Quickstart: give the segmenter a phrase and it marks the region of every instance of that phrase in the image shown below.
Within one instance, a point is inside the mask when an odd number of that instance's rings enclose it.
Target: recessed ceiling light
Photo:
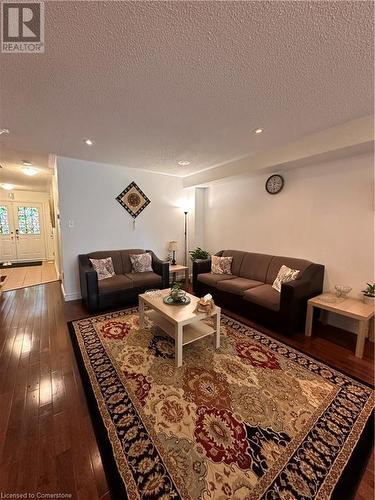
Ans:
[[[91,146],[95,143],[90,139],[85,139],[84,142],[86,145]]]
[[[37,174],[39,170],[33,167],[27,166],[26,167],[22,167],[21,169],[24,174],[29,176],[33,176]]]
[[[22,164],[25,166],[32,166],[32,162],[30,161],[22,160]]]
[[[186,160],[182,160],[178,162],[178,165],[182,166],[186,166],[190,165],[191,162]]]
[[[263,129],[261,128],[257,128],[252,131],[256,134],[261,134],[263,131]]]
[[[1,183],[1,187],[5,190],[12,190],[14,187],[14,185],[6,183],[2,184]]]
[[[5,135],[9,135],[10,132],[9,129],[5,128],[1,128],[3,129],[0,129],[0,135],[5,134]]]

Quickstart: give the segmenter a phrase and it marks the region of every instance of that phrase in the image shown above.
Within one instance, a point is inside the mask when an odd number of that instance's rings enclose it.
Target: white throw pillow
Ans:
[[[152,266],[152,257],[150,253],[144,253],[140,254],[131,254],[129,255],[132,267],[132,273],[152,272],[153,271]]]
[[[301,270],[294,270],[284,265],[282,265],[275,280],[274,281],[272,287],[279,292],[281,292],[281,287],[282,283],[286,283],[292,281],[296,279],[300,271]]]
[[[232,256],[228,257],[221,257],[213,255],[211,258],[211,273],[216,274],[227,274],[232,275],[231,268],[233,258]]]
[[[97,273],[98,277],[98,280],[101,280],[109,278],[114,276],[115,274],[113,266],[112,258],[110,256],[109,258],[99,259],[89,259],[94,269]]]

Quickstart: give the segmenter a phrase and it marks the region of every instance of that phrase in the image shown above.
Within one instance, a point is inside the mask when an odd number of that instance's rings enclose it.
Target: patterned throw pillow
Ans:
[[[132,272],[134,273],[151,272],[153,271],[152,266],[152,258],[150,253],[145,253],[141,254],[131,254],[129,255],[131,262],[132,268]]]
[[[296,279],[300,271],[298,270],[294,270],[284,265],[282,265],[275,280],[274,281],[272,287],[279,292],[281,292],[281,287],[282,283],[286,283]]]
[[[109,258],[99,259],[90,259],[92,265],[98,276],[98,280],[101,280],[109,278],[114,276],[115,274],[113,266],[112,258],[110,256]]]
[[[211,273],[216,274],[227,274],[232,275],[231,268],[233,257],[221,257],[213,255],[211,258]]]

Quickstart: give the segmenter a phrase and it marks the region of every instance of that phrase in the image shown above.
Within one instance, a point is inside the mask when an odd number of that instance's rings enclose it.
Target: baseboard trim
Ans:
[[[81,294],[79,291],[68,293],[65,291],[63,282],[61,282],[61,289],[65,303],[66,302],[74,300],[81,299]]]
[[[81,299],[81,294],[78,292],[75,292],[67,294],[65,292],[64,297],[64,299],[66,302],[74,300]]]

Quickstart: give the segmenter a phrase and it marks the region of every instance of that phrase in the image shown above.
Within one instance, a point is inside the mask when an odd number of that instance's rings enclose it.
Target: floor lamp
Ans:
[[[184,265],[187,266],[188,264],[188,211],[184,211],[184,256]]]

